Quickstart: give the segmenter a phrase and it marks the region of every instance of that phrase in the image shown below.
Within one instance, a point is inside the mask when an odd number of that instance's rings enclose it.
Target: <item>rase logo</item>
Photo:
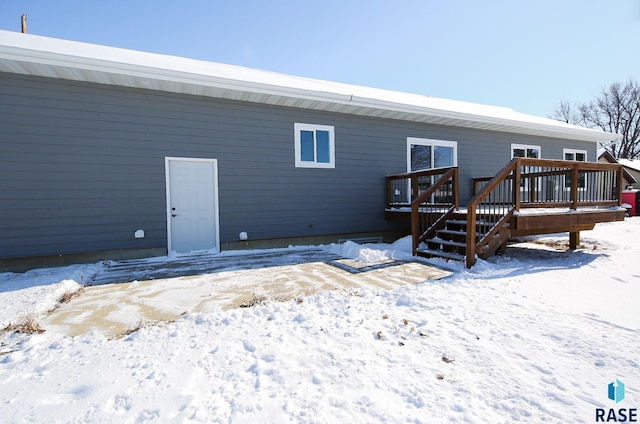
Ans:
[[[607,409],[601,408],[596,408],[596,422],[637,422],[637,408],[621,408],[617,409],[611,408]],[[608,385],[608,398],[616,403],[616,404],[625,399],[625,386],[623,382],[617,379]]]
[[[625,388],[624,383],[617,379],[616,381],[609,384],[608,387],[608,398],[618,403],[624,399]]]

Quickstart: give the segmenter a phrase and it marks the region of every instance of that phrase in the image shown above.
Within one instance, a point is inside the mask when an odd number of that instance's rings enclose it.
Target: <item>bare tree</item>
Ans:
[[[576,108],[572,104],[565,100],[562,100],[556,107],[554,113],[550,116],[554,119],[567,123],[574,124],[578,124],[578,120],[576,116]]]
[[[605,88],[601,92],[592,102],[572,104],[566,101],[561,101],[551,116],[552,118],[573,124],[593,128],[599,128],[605,131],[620,134],[620,138],[603,147],[615,157],[620,158],[635,159],[640,158],[640,85],[636,82],[630,80],[624,84],[616,82]]]

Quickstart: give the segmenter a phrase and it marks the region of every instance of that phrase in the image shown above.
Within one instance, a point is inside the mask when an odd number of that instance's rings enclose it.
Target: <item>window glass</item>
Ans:
[[[446,146],[440,146],[436,145],[434,148],[434,167],[438,168],[441,167],[446,167],[453,166],[453,148]]]
[[[328,131],[318,130],[316,133],[316,158],[317,162],[322,163],[330,163],[330,144],[329,133]]]
[[[431,169],[431,150],[432,146],[426,145],[411,145],[411,172],[415,171],[427,169]]]
[[[304,130],[300,132],[301,157],[301,161],[309,161],[313,162],[315,158],[314,155],[314,132]]]

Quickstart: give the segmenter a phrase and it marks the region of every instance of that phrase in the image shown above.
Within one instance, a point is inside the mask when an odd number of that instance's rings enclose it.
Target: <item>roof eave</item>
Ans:
[[[136,63],[112,61],[94,57],[88,57],[0,44],[0,71],[20,74],[64,79],[211,97],[333,112],[388,119],[403,120],[439,125],[455,126],[473,129],[596,142],[613,141],[618,135],[559,123],[553,124],[501,117],[480,115],[441,108],[434,108],[333,92],[230,78],[191,72],[169,67],[163,68],[147,66],[142,59]],[[204,63],[199,61],[193,61],[194,65]],[[102,46],[95,46],[104,49],[114,49]],[[72,42],[56,40],[63,44]],[[148,53],[142,55],[160,56]]]

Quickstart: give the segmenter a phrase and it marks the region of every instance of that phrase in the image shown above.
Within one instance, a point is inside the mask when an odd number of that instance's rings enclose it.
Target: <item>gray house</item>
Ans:
[[[9,32],[0,32],[0,270],[35,257],[40,263],[163,255],[170,251],[219,250],[395,236],[407,232],[401,221],[385,219],[385,175],[451,166],[459,168],[460,198],[463,203],[473,196],[472,178],[492,176],[514,157],[523,157],[596,162],[598,142],[610,141],[614,135],[495,107],[308,79],[239,67]]]

